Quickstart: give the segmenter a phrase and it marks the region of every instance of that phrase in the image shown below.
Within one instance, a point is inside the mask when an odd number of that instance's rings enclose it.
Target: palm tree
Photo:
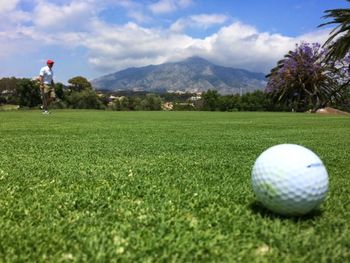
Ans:
[[[333,60],[339,60],[345,57],[350,50],[350,9],[334,9],[332,10],[327,10],[323,12],[327,14],[322,18],[333,18],[333,20],[329,22],[324,23],[318,26],[320,27],[331,24],[339,24],[331,31],[330,36],[323,46],[328,46],[329,51],[326,57],[326,61]],[[337,40],[336,37],[340,37]],[[350,2],[350,0],[345,1]]]

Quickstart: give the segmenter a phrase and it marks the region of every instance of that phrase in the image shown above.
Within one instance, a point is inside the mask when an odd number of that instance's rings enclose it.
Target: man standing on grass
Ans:
[[[47,62],[47,66],[41,68],[39,76],[40,86],[43,104],[43,114],[49,114],[48,108],[50,104],[55,98],[56,97],[54,89],[54,83],[53,76],[54,74],[52,68],[54,63],[55,62],[49,59]]]

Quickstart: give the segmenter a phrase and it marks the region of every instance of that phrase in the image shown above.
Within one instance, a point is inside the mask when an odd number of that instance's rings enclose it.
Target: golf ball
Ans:
[[[323,163],[317,155],[310,150],[302,146],[293,144],[280,144],[269,148],[262,153],[256,160],[252,170],[252,186],[257,199],[268,209],[279,214],[286,215],[303,215],[318,207],[326,197],[328,189],[328,173]]]

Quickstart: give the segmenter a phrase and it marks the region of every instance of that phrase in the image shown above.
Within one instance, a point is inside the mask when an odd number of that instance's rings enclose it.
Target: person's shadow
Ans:
[[[249,205],[249,209],[253,212],[253,214],[259,215],[264,218],[273,219],[271,220],[278,219],[282,219],[296,221],[306,221],[315,219],[319,217],[323,214],[322,210],[318,209],[316,209],[305,215],[295,216],[291,216],[281,215],[273,212],[264,207],[261,203],[255,200],[256,201],[252,201]]]

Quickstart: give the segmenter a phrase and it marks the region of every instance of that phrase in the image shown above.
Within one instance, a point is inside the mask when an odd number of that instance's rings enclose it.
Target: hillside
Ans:
[[[156,92],[171,92],[180,91],[196,93],[206,91],[210,89],[215,90],[222,94],[231,94],[251,92],[255,90],[264,90],[266,83],[264,73],[251,72],[246,70],[219,66],[199,57],[192,57],[183,61],[174,63],[166,63],[159,65],[153,65],[136,68],[130,68],[92,80],[91,83],[97,89],[116,91],[125,90]]]

